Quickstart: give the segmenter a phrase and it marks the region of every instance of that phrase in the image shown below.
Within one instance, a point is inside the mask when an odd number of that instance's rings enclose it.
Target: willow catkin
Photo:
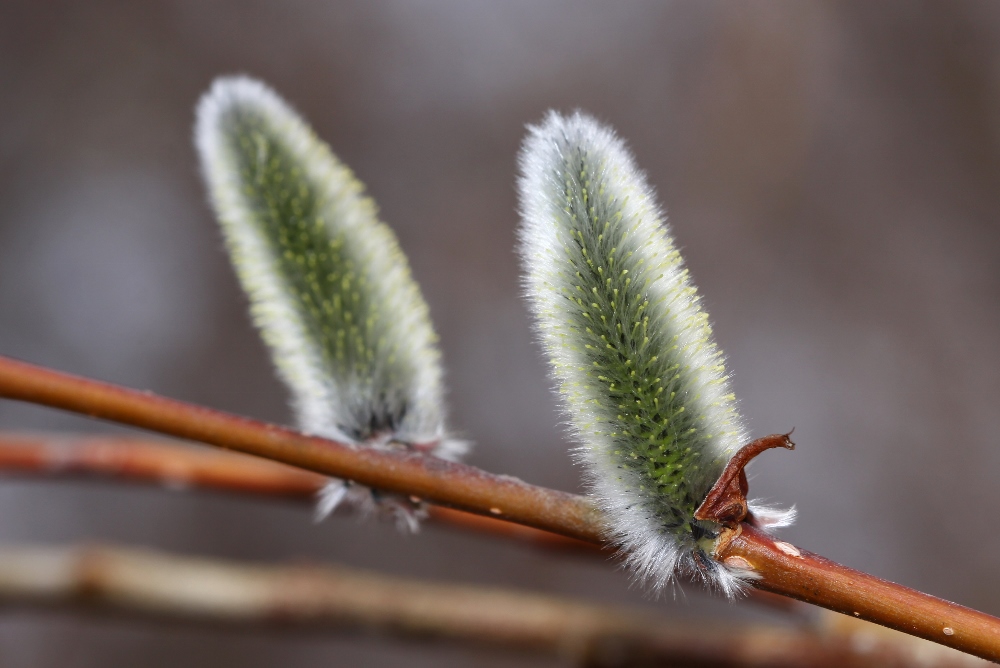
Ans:
[[[447,436],[440,357],[427,308],[392,231],[378,219],[376,207],[352,173],[277,94],[262,83],[245,77],[219,78],[198,105],[195,138],[211,199],[240,281],[250,298],[253,319],[270,349],[280,375],[289,388],[301,430],[361,446],[416,449],[450,459],[462,453],[465,444]],[[370,492],[335,480],[321,495],[319,515],[327,514],[350,492],[361,505],[372,506]],[[397,519],[414,526],[413,513],[401,512]],[[398,510],[410,504],[394,499]]]
[[[720,351],[714,343],[708,319],[645,176],[636,166],[623,141],[610,129],[579,112],[567,117],[551,112],[540,125],[530,127],[520,157],[520,245],[528,297],[572,431],[579,444],[575,452],[585,466],[593,496],[608,518],[610,537],[618,543],[637,576],[659,590],[680,572],[697,575],[729,595],[736,594],[746,573],[727,568],[709,557],[720,525],[694,519],[694,513],[735,452],[747,439]],[[788,518],[767,514],[771,524]]]

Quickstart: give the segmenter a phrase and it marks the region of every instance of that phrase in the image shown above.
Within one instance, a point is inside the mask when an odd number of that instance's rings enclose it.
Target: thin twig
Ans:
[[[241,454],[191,446],[187,444],[138,437],[113,435],[87,436],[50,433],[0,433],[0,474],[26,474],[50,477],[101,476],[124,482],[154,484],[170,489],[218,491],[314,503],[317,492],[328,482],[329,477],[273,461]],[[431,519],[439,523],[483,533],[517,539],[549,548],[584,551],[607,556],[610,550],[595,544],[506,521],[444,507],[431,505],[428,509]]]
[[[7,474],[28,474],[52,476],[102,476],[129,482],[150,483],[170,489],[186,489],[197,488],[298,500],[312,500],[329,479],[325,476],[276,462],[240,454],[145,437],[109,435],[77,435],[57,433],[20,433],[0,432],[0,472]]]
[[[745,668],[760,666],[797,668],[910,666],[918,650],[896,642],[877,642],[859,649],[849,636],[760,627],[726,629],[676,622],[647,610],[594,604],[547,596],[468,586],[438,585],[327,566],[256,566],[113,547],[53,548],[0,548],[0,605],[82,609],[201,624],[210,623],[241,627],[265,625],[385,633],[408,638],[464,642],[480,646],[541,653],[588,666],[688,665]],[[939,655],[924,665],[945,666],[968,665],[962,656]]]
[[[471,467],[414,454],[401,454],[359,448],[301,434],[291,430],[117,386],[72,376],[7,358],[0,358],[0,396],[51,406],[260,456],[328,475],[350,479],[366,485],[553,532],[594,543],[602,543],[604,529],[600,515],[585,497],[538,487],[510,477],[490,474]],[[1000,619],[812,557],[799,559],[788,552],[806,553],[743,525],[743,533],[720,551],[719,557],[727,563],[749,567],[758,573],[757,587],[842,612],[995,661],[1000,661]]]

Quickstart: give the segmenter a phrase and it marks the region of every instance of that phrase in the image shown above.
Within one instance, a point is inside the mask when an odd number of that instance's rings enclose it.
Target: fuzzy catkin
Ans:
[[[576,453],[585,466],[591,491],[608,518],[610,537],[618,543],[637,576],[659,590],[678,573],[696,574],[729,595],[736,593],[745,574],[731,571],[708,556],[720,526],[693,519],[696,510],[735,452],[747,439],[729,384],[722,355],[713,341],[709,321],[643,173],[638,170],[624,143],[610,129],[578,111],[569,117],[550,112],[541,124],[530,127],[520,157],[520,249],[524,265],[526,291],[577,446]]]
[[[240,281],[250,298],[252,317],[271,351],[280,375],[290,389],[299,425],[306,432],[362,446],[414,448],[447,458],[459,456],[464,446],[446,433],[440,357],[427,308],[392,231],[377,218],[376,207],[355,177],[284,101],[266,85],[244,76],[217,79],[198,106],[195,139],[210,195]],[[348,491],[348,486],[335,482],[320,501],[320,514],[331,511]]]

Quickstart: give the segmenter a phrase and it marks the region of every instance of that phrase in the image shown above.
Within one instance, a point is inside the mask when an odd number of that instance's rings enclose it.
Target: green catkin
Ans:
[[[240,281],[250,297],[252,316],[270,349],[282,379],[290,389],[299,427],[307,432],[367,447],[418,448],[446,458],[456,458],[465,445],[447,436],[440,359],[427,308],[392,231],[378,219],[374,202],[363,194],[363,186],[295,112],[268,87],[244,76],[218,79],[199,104],[195,137],[210,195]],[[335,480],[320,499],[319,514],[329,513],[349,491],[347,485]],[[353,501],[374,508],[370,491],[362,487],[351,487]],[[412,513],[402,512],[403,523],[414,527]]]
[[[659,590],[681,571],[698,575],[727,594],[735,594],[745,573],[734,573],[707,555],[721,527],[711,522],[699,522],[692,516],[734,453],[747,440],[721,357],[713,341],[708,320],[644,175],[637,169],[624,143],[609,129],[579,112],[567,117],[551,112],[540,125],[530,127],[520,158],[521,249],[528,298],[578,445],[576,453],[586,468],[592,493],[608,518],[610,536],[618,542],[637,576]]]

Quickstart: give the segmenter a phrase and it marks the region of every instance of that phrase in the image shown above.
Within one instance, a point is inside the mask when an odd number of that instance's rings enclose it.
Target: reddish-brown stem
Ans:
[[[302,434],[289,429],[113,385],[69,375],[0,356],[0,396],[51,406],[263,457],[330,476],[346,478],[369,486],[513,522],[600,544],[603,532],[600,516],[586,498],[528,484],[514,477],[490,474],[476,468],[415,453],[401,453],[362,448]]]
[[[725,563],[751,569],[762,578],[757,585],[770,591],[880,624],[994,661],[1000,661],[1000,620],[984,613],[907,588],[843,566],[817,555],[781,541],[747,524],[742,524],[739,532],[720,548],[716,556]]]
[[[509,477],[490,474],[474,468],[421,455],[370,450],[308,436],[287,429],[132,390],[85,379],[0,357],[0,396],[51,406],[207,443],[263,457],[327,475],[355,480],[359,483],[600,544],[604,530],[599,512],[584,497],[533,486]],[[842,612],[995,661],[1000,660],[1000,619],[848,569],[775,540],[743,523],[719,550],[717,557],[725,563],[752,569],[759,574],[756,587]]]
[[[328,477],[272,461],[236,453],[130,436],[80,436],[69,434],[30,434],[0,433],[0,474],[21,474],[65,477],[72,476],[111,478],[122,482],[160,485],[172,489],[218,491],[286,499],[310,503],[314,502],[316,493],[329,481]],[[430,519],[437,523],[485,534],[526,542],[548,549],[583,552],[608,558],[616,549],[510,522],[441,506],[429,505],[427,509]],[[749,593],[752,602],[787,612],[800,611],[799,602],[758,589]]]
[[[125,481],[151,483],[174,489],[198,488],[294,499],[312,499],[329,479],[325,476],[272,461],[228,452],[150,439],[124,436],[76,436],[65,434],[22,434],[0,433],[0,473],[44,474],[52,476],[108,476]]]
[[[616,552],[615,548],[603,543],[590,542],[538,529],[509,521],[471,513],[443,506],[429,505],[428,510],[430,519],[440,523],[491,535],[529,542],[542,547],[560,550],[583,551],[608,558]]]
[[[0,434],[0,473],[16,473],[53,476],[105,476],[127,482],[151,483],[174,489],[204,489],[313,502],[316,494],[328,481],[329,477],[272,461],[235,453],[125,436],[81,436],[49,434],[8,434]],[[522,540],[552,548],[572,549],[607,554],[607,550],[595,544],[510,522],[432,504],[427,510],[434,521],[479,532]]]

